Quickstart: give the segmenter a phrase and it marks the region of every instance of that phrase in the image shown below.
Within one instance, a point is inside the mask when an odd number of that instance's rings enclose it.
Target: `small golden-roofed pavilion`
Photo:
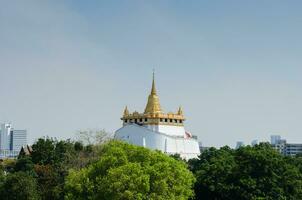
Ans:
[[[123,120],[124,125],[131,123],[135,123],[141,125],[164,125],[179,126],[183,126],[183,123],[185,119],[183,115],[183,112],[181,107],[180,106],[177,112],[178,113],[164,113],[161,108],[159,98],[156,90],[154,73],[153,72],[153,76],[151,92],[148,98],[148,100],[144,113],[139,113],[136,111],[132,113],[130,113],[127,106],[126,105],[123,115],[124,116],[120,119]]]

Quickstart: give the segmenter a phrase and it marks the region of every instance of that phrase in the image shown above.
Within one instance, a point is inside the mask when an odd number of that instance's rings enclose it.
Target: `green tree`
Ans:
[[[15,172],[17,173],[12,173],[8,174],[5,181],[4,180],[3,188],[0,195],[2,200],[35,200],[39,199],[36,182],[34,178],[26,173],[24,172]]]
[[[65,178],[68,173],[69,168],[71,167],[70,164],[77,156],[77,152],[73,143],[68,140],[64,141],[59,141],[49,138],[41,138],[32,146],[33,150],[31,156],[32,160],[35,164],[35,172],[37,175],[37,180],[39,184],[39,191],[41,194],[42,199],[48,200],[59,199],[63,199],[64,196],[63,193]]]
[[[0,166],[2,170],[3,168],[3,171],[8,172],[13,172],[15,167],[16,161],[17,160],[11,159],[5,159],[2,161],[0,161]]]
[[[292,162],[288,160],[293,158],[284,157],[277,152],[268,144],[261,144],[254,147],[247,146],[234,150],[227,147],[219,149],[212,148],[201,154],[198,160],[196,159],[189,162],[191,168],[197,179],[195,186],[196,199],[240,199],[244,200],[257,199],[270,199],[274,200],[283,199],[302,199],[302,175],[300,169]]]
[[[176,160],[157,151],[152,151],[142,147],[139,147],[116,141],[112,141],[102,147],[100,154],[100,159],[87,167],[77,171],[72,170],[67,178],[65,185],[66,195],[66,199],[102,199],[106,200],[133,199],[187,199],[193,196],[192,187],[195,179],[192,174],[187,168],[185,162]]]
[[[54,168],[53,166],[49,165],[40,165],[36,164],[35,167],[35,171],[37,175],[36,179],[39,187],[38,188],[39,192],[41,195],[41,199],[46,200],[63,199],[62,197],[63,193],[63,189],[64,185],[63,184],[64,178],[60,177],[59,171]]]
[[[36,164],[54,164],[55,162],[55,142],[53,139],[47,138],[39,138],[38,141],[33,144],[32,147],[33,150],[31,155],[32,159],[32,161]]]
[[[5,174],[2,166],[0,166],[0,197],[2,193],[3,195],[4,190],[3,192],[4,188],[5,178]]]
[[[30,156],[23,156],[19,158],[18,158],[14,167],[14,171],[21,171],[26,172],[30,175],[31,175],[35,176],[34,165],[32,161]]]
[[[75,151],[82,151],[84,148],[83,143],[78,141],[76,143],[75,141],[74,147]]]
[[[49,165],[59,166],[63,163],[67,161],[68,159],[72,159],[75,154],[75,148],[73,143],[68,140],[64,141],[58,141],[51,138],[39,138],[37,142],[32,145],[33,152],[31,153],[32,161],[36,164]]]

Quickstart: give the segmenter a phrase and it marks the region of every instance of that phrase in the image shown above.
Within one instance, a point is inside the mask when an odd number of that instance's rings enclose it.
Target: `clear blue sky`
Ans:
[[[112,132],[121,126],[120,118],[125,104],[132,111],[137,110],[142,112],[145,106],[151,83],[152,69],[156,69],[157,86],[162,106],[165,111],[176,111],[178,106],[182,105],[187,119],[186,124],[187,129],[198,136],[205,146],[235,145],[236,141],[242,140],[248,143],[253,139],[268,140],[271,133],[280,134],[291,142],[302,142],[302,96],[301,92],[302,80],[302,1],[267,0],[241,1],[224,0],[202,1],[153,1],[126,1],[62,1],[58,0],[46,1],[0,0],[0,122],[11,121],[16,129],[28,129],[30,142],[45,135],[61,138],[72,138],[76,130],[91,128],[103,128]]]

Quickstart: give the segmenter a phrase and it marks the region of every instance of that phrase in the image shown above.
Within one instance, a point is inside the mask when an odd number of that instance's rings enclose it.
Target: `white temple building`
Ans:
[[[159,150],[168,154],[179,154],[182,158],[187,159],[196,158],[200,153],[199,145],[197,140],[193,138],[191,134],[185,130],[184,125],[185,118],[184,118],[182,109],[180,106],[177,113],[164,113],[161,108],[155,85],[154,74],[153,77],[152,87],[144,113],[140,113],[136,112],[130,113],[127,107],[125,108],[122,119],[123,123],[123,127],[119,129],[115,132],[115,139],[121,140],[136,145],[141,146],[155,150]]]

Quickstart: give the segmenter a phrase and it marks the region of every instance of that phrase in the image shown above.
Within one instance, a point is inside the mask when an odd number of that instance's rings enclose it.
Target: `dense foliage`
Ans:
[[[190,160],[190,166],[197,179],[195,186],[196,199],[240,199],[244,200],[259,199],[269,199],[273,200],[290,199],[302,199],[302,180],[301,167],[296,167],[302,164],[301,159],[297,158],[284,157],[271,148],[269,144],[261,144],[254,147],[247,146],[234,150],[227,147],[219,149],[211,148],[200,155],[199,159]]]
[[[16,160],[6,160],[2,162],[2,169],[0,169],[0,197],[5,199],[39,199],[46,200],[81,199],[187,199],[193,196],[193,190],[194,178],[192,173],[188,169],[187,164],[183,161],[179,161],[160,152],[154,151],[115,141],[107,142],[106,144],[90,145],[92,144],[84,145],[80,142],[63,141],[59,141],[49,138],[41,138],[32,145],[33,151],[30,156],[22,155]]]
[[[243,147],[236,150],[226,147],[218,149],[211,148],[202,153],[198,159],[193,159],[187,162],[183,160],[177,155],[167,156],[159,152],[115,141],[111,141],[104,144],[89,144],[87,141],[85,146],[82,142],[60,141],[49,138],[44,138],[36,141],[32,146],[33,151],[30,156],[22,155],[16,160],[7,159],[2,161],[0,167],[0,199],[8,200],[12,199],[31,200],[52,200],[113,199],[162,199],[169,200],[180,199],[237,200],[258,200],[262,199],[269,200],[291,200],[302,199],[302,155],[291,157],[282,156],[267,144]]]
[[[32,145],[33,153],[29,156],[23,155],[19,156],[17,160],[4,160],[2,163],[2,168],[0,178],[0,196],[9,199],[38,199],[49,200],[64,199],[64,189],[65,179],[70,169],[73,168],[77,169],[87,165],[97,159],[95,153],[97,148],[85,147],[79,142],[72,142],[68,140],[64,141],[59,141],[49,138],[40,138]]]
[[[193,196],[192,186],[194,182],[194,178],[191,172],[187,168],[184,162],[178,161],[159,152],[140,147],[135,146],[120,142],[112,141],[104,146],[101,151],[100,158],[97,162],[89,166],[78,171],[72,171],[67,178],[66,185],[66,195],[67,199],[87,199],[87,195],[92,199],[124,200],[129,199],[175,199],[187,199]]]
[[[38,196],[37,185],[36,180],[31,176],[23,172],[15,172],[17,173],[12,173],[7,176],[4,185],[3,183],[3,187],[1,190],[1,199],[6,200],[25,200],[30,199],[34,200],[38,199],[39,195]]]

